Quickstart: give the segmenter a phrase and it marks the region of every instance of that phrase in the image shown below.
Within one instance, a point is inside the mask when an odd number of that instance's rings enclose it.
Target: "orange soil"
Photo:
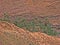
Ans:
[[[1,45],[31,45],[29,44],[34,45],[60,45],[60,38],[49,36],[46,34],[39,32],[35,32],[33,33],[26,30],[24,30],[18,27],[13,24],[6,22],[0,22],[0,39]]]

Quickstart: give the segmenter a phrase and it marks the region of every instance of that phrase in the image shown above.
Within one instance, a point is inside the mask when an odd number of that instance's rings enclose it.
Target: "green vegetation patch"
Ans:
[[[48,18],[43,19],[45,20],[38,19],[40,18],[35,18],[30,21],[29,21],[25,18],[16,17],[12,22],[13,23],[17,26],[21,28],[26,29],[32,32],[43,32],[49,35],[57,35],[58,33],[54,30],[53,29],[51,26],[51,24],[49,22]],[[6,21],[10,22],[11,21],[9,15],[5,13],[4,14],[4,18],[0,19],[0,20],[5,21]]]

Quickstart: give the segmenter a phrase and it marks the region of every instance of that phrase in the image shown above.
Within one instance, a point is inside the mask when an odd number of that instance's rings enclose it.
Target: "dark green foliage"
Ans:
[[[10,18],[8,14],[9,13],[4,13],[3,18],[0,19],[0,21],[6,21],[10,22]]]
[[[51,28],[51,24],[49,23],[48,18],[45,18],[44,21],[38,18],[33,19],[30,21],[28,21],[28,20],[24,18],[16,17],[14,21],[13,19],[13,22],[11,23],[13,23],[17,26],[21,28],[27,29],[28,30],[32,32],[37,32],[41,31],[49,35],[57,35],[57,32],[52,29],[54,28]],[[5,13],[4,14],[4,18],[0,19],[0,20],[5,21],[11,22],[9,21],[11,21],[9,15]],[[39,30],[40,29],[42,30]]]
[[[48,19],[45,19],[46,23],[45,21],[44,23],[40,22],[40,28],[43,30],[41,31],[49,35],[57,35],[57,32],[52,29],[54,28],[52,28],[50,23],[49,23]]]

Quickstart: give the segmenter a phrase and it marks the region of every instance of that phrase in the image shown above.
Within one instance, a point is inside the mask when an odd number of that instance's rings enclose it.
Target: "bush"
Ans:
[[[40,21],[40,28],[43,30],[41,31],[49,35],[57,35],[57,32],[52,29],[54,28],[52,28],[50,23],[49,22],[47,18],[46,18],[44,23]]]
[[[3,18],[0,19],[0,21],[6,21],[10,22],[10,18],[8,14],[6,13],[4,13]]]
[[[54,28],[51,28],[51,24],[49,23],[48,18],[45,18],[44,21],[37,18],[35,19],[30,20],[32,21],[28,21],[24,18],[17,17],[15,18],[17,19],[13,20],[12,24],[13,23],[17,26],[21,28],[24,28],[32,32],[37,32],[41,31],[49,35],[57,35],[57,32],[52,29]],[[4,13],[4,18],[2,19],[0,19],[2,21],[6,21],[10,22],[11,21],[9,15],[6,13]],[[36,28],[39,27],[39,29]],[[37,22],[37,23],[36,24],[36,22]],[[39,30],[40,29],[42,30]]]

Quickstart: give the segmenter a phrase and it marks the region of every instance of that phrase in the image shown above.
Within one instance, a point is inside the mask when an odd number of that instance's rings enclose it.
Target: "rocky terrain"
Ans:
[[[60,38],[49,36],[46,34],[39,32],[33,32],[33,33],[26,30],[24,30],[18,27],[11,23],[6,22],[2,21],[4,22],[0,22],[0,45],[60,45]]]

